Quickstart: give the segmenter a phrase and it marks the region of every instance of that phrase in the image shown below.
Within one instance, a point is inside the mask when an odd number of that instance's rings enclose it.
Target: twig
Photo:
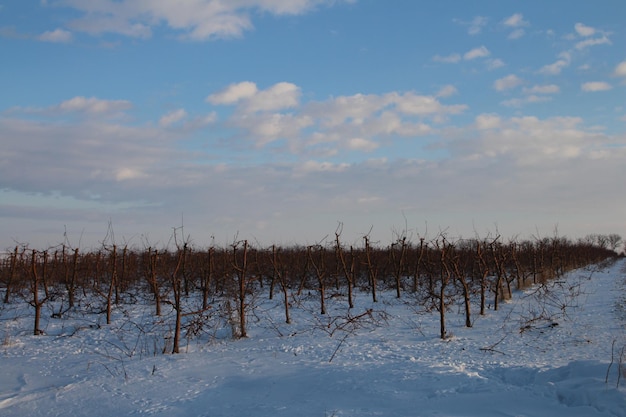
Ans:
[[[502,342],[508,337],[508,334],[505,334],[500,340],[493,344],[487,347],[480,348],[479,350],[484,351],[492,352],[495,353],[499,353],[503,355],[505,355],[505,353],[501,351],[495,349],[495,347],[499,345]]]
[[[334,351],[329,360],[329,363],[331,363],[334,358],[343,344],[347,338],[351,333],[346,333],[342,338],[337,346]]]
[[[614,361],[614,347],[616,342],[615,338],[612,343],[611,354],[611,360],[609,365],[608,366],[606,374],[605,383],[608,384],[609,374]]]
[[[616,388],[619,388],[619,382],[622,377],[622,364],[624,357],[624,349],[626,349],[626,345],[624,345],[623,347],[622,345],[622,350],[619,355],[619,361],[617,365],[617,381]]]

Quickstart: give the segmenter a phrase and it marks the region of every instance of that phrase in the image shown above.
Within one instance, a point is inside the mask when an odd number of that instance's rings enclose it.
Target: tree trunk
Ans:
[[[247,338],[246,321],[246,285],[247,263],[248,241],[244,239],[244,243],[241,267],[237,261],[237,251],[238,243],[233,244],[233,265],[235,272],[235,274],[238,278],[238,306],[240,338]]]
[[[372,263],[371,258],[371,247],[369,243],[369,236],[364,236],[365,243],[366,259],[368,271],[368,276],[371,288],[372,298],[372,302],[377,302],[377,295],[376,291],[377,283],[377,270]]]

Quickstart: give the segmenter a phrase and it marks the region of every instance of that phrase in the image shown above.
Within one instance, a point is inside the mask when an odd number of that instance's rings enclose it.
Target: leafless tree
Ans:
[[[315,246],[309,246],[307,251],[309,262],[313,269],[317,280],[318,289],[320,296],[320,314],[326,314],[325,299],[327,273],[325,261],[326,249],[321,245],[315,245]],[[313,251],[314,247],[316,248],[317,256],[314,256]]]
[[[182,296],[183,289],[182,278],[180,272],[181,266],[185,263],[188,245],[185,241],[182,248],[178,248],[175,255],[175,259],[173,263],[173,267],[169,273],[173,297],[173,302],[172,304],[175,311],[175,322],[173,342],[172,353],[175,354],[179,353],[180,349],[180,334],[181,330],[183,313]]]
[[[247,270],[248,262],[247,258],[248,254],[248,241],[244,240],[243,242],[240,241],[233,243],[232,248],[232,264],[237,282],[238,292],[238,304],[239,326],[239,337],[243,338],[247,338],[246,319],[246,304]],[[238,248],[243,243],[243,251],[240,260],[237,254]]]
[[[350,309],[354,307],[353,298],[353,294],[355,266],[355,259],[353,247],[350,247],[350,258],[349,267],[346,261],[344,251],[340,242],[340,236],[344,225],[340,223],[335,232],[335,247],[337,262],[341,267],[344,276],[346,280],[348,292],[348,303]]]
[[[470,289],[466,274],[466,267],[464,263],[468,262],[467,254],[451,245],[452,253],[449,257],[449,261],[456,282],[460,284],[464,301],[465,319],[465,324],[467,328],[472,327],[471,316]]]
[[[439,285],[439,291],[438,298],[439,304],[438,309],[440,316],[440,339],[447,339],[446,323],[445,319],[447,307],[446,298],[446,291],[449,281],[450,283],[451,272],[448,263],[449,250],[452,246],[446,240],[444,236],[442,236],[441,243],[436,239],[436,246],[440,253],[440,268],[439,266],[440,273],[438,285]]]
[[[480,288],[480,315],[486,315],[486,295],[488,284],[488,277],[490,273],[490,269],[484,254],[483,248],[484,246],[480,240],[476,240],[476,257],[478,265]]]
[[[272,244],[272,254],[271,261],[273,268],[273,280],[277,279],[280,284],[282,290],[284,303],[285,318],[285,322],[290,325],[291,322],[289,312],[289,300],[288,285],[286,280],[284,266],[281,260],[279,255],[280,249],[276,248],[276,246]]]
[[[372,248],[370,242],[369,235],[364,236],[365,246],[365,255],[369,281],[372,298],[372,302],[377,302],[377,294],[376,290],[377,284],[378,267],[372,261]]]
[[[33,334],[36,336],[44,333],[40,328],[41,312],[43,307],[48,300],[48,295],[41,298],[40,289],[41,286],[46,287],[46,279],[48,259],[48,252],[44,251],[39,255],[37,251],[32,249],[31,254],[30,272],[31,278],[31,289],[30,287],[31,296],[30,305],[34,307],[35,311]],[[41,256],[42,262],[41,274],[38,270],[38,257]]]
[[[162,297],[161,292],[161,285],[158,273],[158,267],[160,263],[160,255],[158,250],[148,247],[146,251],[143,255],[144,261],[144,275],[147,282],[153,295],[155,304],[155,316],[161,316],[162,313],[161,304]]]
[[[421,236],[420,241],[420,245],[417,253],[417,257],[413,274],[412,292],[416,294],[419,288],[419,283],[423,259],[424,257],[424,252],[426,248],[425,243],[425,238]]]
[[[396,294],[396,298],[401,298],[402,278],[405,271],[405,262],[406,258],[407,246],[406,236],[403,236],[396,241],[397,242],[392,243],[389,250],[395,283]],[[396,246],[400,246],[399,254],[395,253],[397,252],[395,248]]]

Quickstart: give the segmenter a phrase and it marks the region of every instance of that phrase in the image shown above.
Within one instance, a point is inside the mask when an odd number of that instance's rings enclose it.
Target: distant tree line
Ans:
[[[188,317],[197,316],[218,304],[232,310],[236,337],[246,337],[248,310],[255,297],[266,296],[283,304],[285,322],[290,323],[291,300],[305,292],[314,294],[319,303],[319,315],[326,314],[328,300],[340,295],[348,309],[354,308],[354,293],[365,294],[377,303],[379,291],[391,291],[399,298],[407,296],[440,315],[440,338],[447,338],[446,313],[454,305],[462,306],[466,327],[471,327],[475,314],[484,315],[489,307],[497,311],[502,302],[514,296],[514,290],[553,280],[572,270],[615,257],[622,238],[617,235],[591,235],[575,241],[558,236],[525,240],[504,240],[500,235],[466,239],[450,238],[444,231],[431,238],[421,237],[412,240],[406,233],[398,233],[393,241],[385,245],[373,243],[367,234],[358,245],[347,245],[341,241],[341,224],[332,236],[317,244],[261,247],[246,240],[234,240],[230,246],[197,247],[175,230],[175,244],[168,248],[119,246],[109,238],[96,250],[82,251],[66,243],[41,250],[20,244],[6,252],[0,263],[0,292],[4,304],[26,302],[33,308],[33,335],[41,334],[40,322],[43,306],[54,301],[54,317],[60,319],[80,306],[82,301],[98,299],[107,324],[112,320],[112,309],[131,294],[135,297],[139,294],[154,306],[154,315],[160,316],[164,305],[170,306],[175,313],[172,352],[179,353],[181,329]]]

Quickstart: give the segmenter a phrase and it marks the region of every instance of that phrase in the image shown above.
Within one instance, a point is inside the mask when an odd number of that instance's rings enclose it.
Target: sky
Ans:
[[[97,247],[106,239],[139,247],[166,245],[178,232],[195,245],[226,244],[242,238],[263,244],[313,244],[332,237],[340,224],[344,243],[361,244],[365,235],[385,245],[405,233],[412,239],[445,233],[454,238],[499,235],[505,238],[580,237],[593,233],[626,235],[626,27],[626,6],[622,0],[588,1],[549,1],[449,0],[433,2],[406,0],[0,0],[0,248],[24,244],[40,249],[66,242],[75,247]]]

